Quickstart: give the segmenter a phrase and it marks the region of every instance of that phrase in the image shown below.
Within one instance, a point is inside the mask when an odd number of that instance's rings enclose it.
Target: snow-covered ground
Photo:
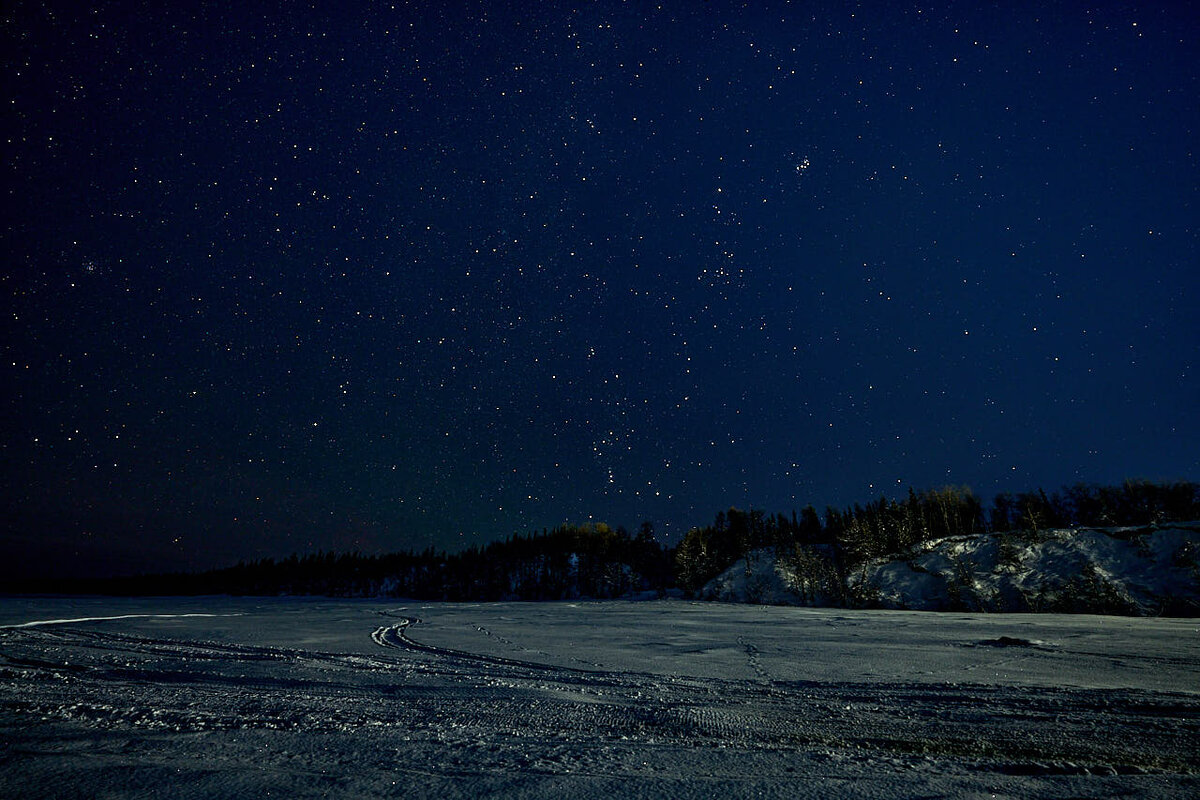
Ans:
[[[659,602],[464,605],[301,599],[0,599],[0,797],[654,797],[1195,797],[1200,791],[1200,620],[1056,615],[942,614]]]

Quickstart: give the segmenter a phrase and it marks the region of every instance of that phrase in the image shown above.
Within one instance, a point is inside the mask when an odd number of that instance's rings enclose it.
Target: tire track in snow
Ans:
[[[216,617],[223,617],[242,616],[242,613],[225,614],[203,613],[155,614],[145,613],[147,614],[127,614],[119,615],[86,617],[67,619],[56,619],[38,620],[15,624],[0,625],[0,629],[16,629],[56,625],[65,625],[90,622],[132,619],[173,618]]]
[[[705,741],[740,747],[790,748],[801,747],[834,748],[892,758],[978,758],[977,770],[1007,766],[1037,771],[1042,763],[1079,764],[1099,774],[1116,772],[1193,772],[1163,739],[1172,725],[1176,735],[1195,736],[1200,723],[1187,724],[1188,734],[1178,727],[1191,711],[1200,711],[1200,701],[1190,697],[1175,698],[1150,714],[1159,723],[1153,731],[1154,746],[1140,737],[1152,734],[1147,724],[1118,739],[1095,742],[1086,732],[1096,729],[1097,717],[1113,719],[1100,725],[1116,728],[1138,707],[1147,705],[1153,695],[1134,691],[1100,690],[1036,690],[968,684],[944,685],[852,683],[788,684],[771,681],[756,646],[744,636],[737,638],[758,680],[752,683],[719,679],[689,679],[639,672],[590,671],[500,658],[422,644],[408,636],[408,623],[376,629],[377,643],[477,664],[521,670],[513,677],[519,685],[531,680],[573,685],[584,679],[604,689],[599,701],[610,707],[609,718],[628,721],[632,708],[638,712],[642,730],[665,739]]]
[[[419,619],[404,619],[395,625],[377,627],[371,636],[376,643],[384,647],[397,648],[465,661],[547,673],[559,672],[580,675],[596,675],[595,671],[487,655],[449,648],[423,644],[412,639],[407,633],[409,626],[421,623]]]

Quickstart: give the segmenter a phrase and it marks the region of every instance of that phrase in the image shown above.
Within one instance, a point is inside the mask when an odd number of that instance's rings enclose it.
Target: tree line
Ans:
[[[660,591],[672,583],[671,550],[655,542],[653,525],[646,521],[633,536],[623,528],[600,523],[561,526],[530,535],[516,534],[506,539],[452,553],[430,549],[381,555],[323,552],[280,559],[264,558],[216,570],[77,582],[72,590],[115,594],[156,595],[230,594],[235,595],[319,595],[339,597],[402,597],[425,600],[462,601],[608,599],[645,591]]]
[[[387,596],[429,600],[460,601],[605,599],[675,589],[690,595],[751,553],[768,549],[793,568],[803,600],[821,605],[854,605],[846,576],[870,559],[902,553],[919,543],[976,533],[1057,528],[1139,526],[1200,519],[1200,483],[1128,481],[1118,486],[1074,485],[1049,494],[1043,490],[998,495],[987,506],[966,486],[929,489],[839,509],[828,506],[822,515],[811,505],[788,514],[731,508],[717,513],[711,524],[691,529],[675,547],[657,541],[652,522],[643,522],[636,534],[601,523],[565,525],[451,553],[430,549],[379,555],[323,552],[280,559],[266,558],[208,571],[7,587],[8,591],[153,595],[276,595],[280,594],[372,597]]]

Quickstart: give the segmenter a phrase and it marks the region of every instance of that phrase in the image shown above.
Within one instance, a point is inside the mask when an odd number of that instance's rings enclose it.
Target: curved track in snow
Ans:
[[[52,625],[68,625],[92,622],[138,619],[169,619],[192,618],[208,618],[224,616],[238,616],[204,613],[158,614],[143,613],[145,614],[127,614],[84,617],[64,619],[52,619],[38,620],[8,625],[0,625],[0,629],[40,627]]]

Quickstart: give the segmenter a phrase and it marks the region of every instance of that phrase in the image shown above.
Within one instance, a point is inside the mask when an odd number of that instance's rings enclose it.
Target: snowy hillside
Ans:
[[[830,559],[817,551],[780,560],[771,550],[756,550],[707,584],[699,594],[702,598],[728,601],[826,606],[849,605],[917,610],[1032,611],[1149,615],[1200,616],[1200,522],[1148,527],[1010,532],[945,538],[917,545],[901,557],[876,559],[851,569],[843,580],[838,578]]]

